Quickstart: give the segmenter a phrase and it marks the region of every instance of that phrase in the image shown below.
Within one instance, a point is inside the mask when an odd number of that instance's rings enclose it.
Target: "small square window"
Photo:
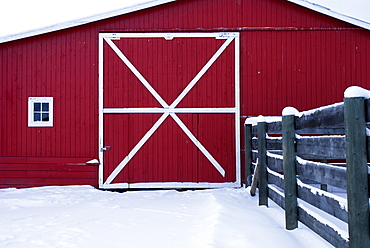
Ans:
[[[28,126],[31,127],[49,127],[53,126],[53,97],[29,97],[28,100]]]

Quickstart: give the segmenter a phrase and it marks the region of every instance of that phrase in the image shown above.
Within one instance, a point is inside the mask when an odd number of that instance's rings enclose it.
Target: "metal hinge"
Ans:
[[[233,37],[235,38],[236,37],[240,34],[237,33],[227,32],[222,32],[224,33],[219,33],[217,37],[215,38],[218,39],[227,39]]]

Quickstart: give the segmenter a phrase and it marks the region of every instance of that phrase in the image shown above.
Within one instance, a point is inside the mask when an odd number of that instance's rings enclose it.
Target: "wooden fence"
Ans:
[[[253,124],[249,124],[254,118],[247,119],[245,126],[246,162],[246,173],[247,181],[251,183],[250,178],[257,164],[258,170],[255,174],[258,179],[258,185],[259,205],[268,205],[268,197],[285,210],[286,228],[290,230],[297,228],[300,221],[322,237],[336,247],[370,247],[369,220],[369,168],[367,163],[370,153],[370,141],[366,122],[370,122],[370,101],[364,97],[350,96],[345,98],[343,102],[295,114],[287,108],[283,110],[283,115],[279,118],[260,118]],[[344,198],[326,191],[327,186],[342,189]],[[336,221],[344,224],[348,231],[343,233],[337,226]],[[333,161],[344,163],[340,165],[331,163]],[[317,213],[324,210],[325,214]],[[322,187],[312,187],[316,184]]]

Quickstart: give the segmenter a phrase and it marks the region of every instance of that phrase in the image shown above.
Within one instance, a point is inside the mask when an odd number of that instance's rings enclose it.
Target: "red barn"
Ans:
[[[87,184],[102,188],[195,188],[238,187],[243,183],[241,172],[241,125],[247,116],[264,115],[279,115],[285,106],[290,105],[302,110],[341,101],[344,89],[353,84],[370,89],[370,31],[370,24],[331,12],[314,5],[310,9],[298,5],[303,1],[262,0],[191,0],[165,1],[148,1],[147,3],[90,18],[0,39],[0,115],[0,187],[26,187],[48,185]]]

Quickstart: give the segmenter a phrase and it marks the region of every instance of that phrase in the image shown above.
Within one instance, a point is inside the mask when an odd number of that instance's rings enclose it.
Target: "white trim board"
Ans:
[[[212,113],[234,113],[238,109],[234,108],[104,108],[102,113],[108,113],[112,114],[117,113],[205,113],[203,112]]]
[[[366,21],[357,18],[353,16],[350,16],[345,13],[341,13],[334,11],[329,8],[325,6],[314,3],[308,0],[288,0],[288,1],[296,4],[309,9],[320,13],[340,20],[360,27],[370,30],[370,23]],[[352,4],[351,1],[347,1],[349,5]]]
[[[142,3],[127,7],[107,12],[102,13],[95,15],[82,18],[65,22],[55,24],[50,26],[42,27],[19,33],[4,36],[0,37],[0,43],[3,43],[16,40],[48,33],[61,30],[70,28],[86,24],[93,22],[102,20],[134,12],[149,8],[168,3],[176,1],[177,0],[151,0]]]
[[[181,182],[151,182],[147,183],[130,183],[132,184],[124,183],[117,183],[106,185],[102,185],[101,189],[146,189],[150,188],[155,189],[183,189],[188,188],[193,189],[191,188],[198,189],[203,189],[208,188],[206,189],[223,188],[239,188],[240,184],[236,182],[216,183],[210,183],[206,182],[202,183],[188,182],[181,183]]]

